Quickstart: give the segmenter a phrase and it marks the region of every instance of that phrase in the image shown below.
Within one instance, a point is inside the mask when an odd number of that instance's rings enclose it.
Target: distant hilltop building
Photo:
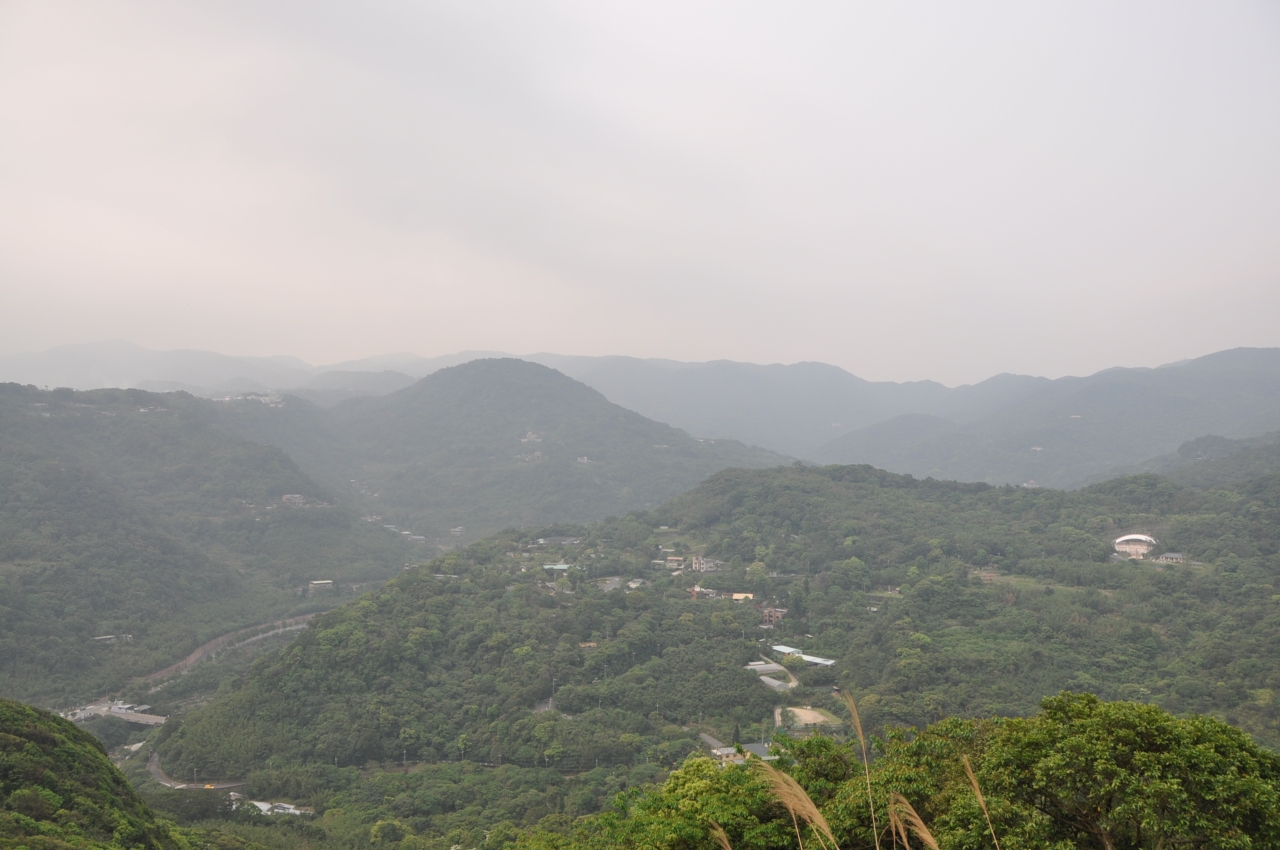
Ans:
[[[303,495],[297,494],[288,494],[282,496],[282,501],[284,504],[295,505],[302,505],[306,503],[306,499]]]
[[[1159,542],[1151,536],[1140,534],[1129,534],[1114,540],[1114,547],[1116,552],[1128,558],[1143,559]]]

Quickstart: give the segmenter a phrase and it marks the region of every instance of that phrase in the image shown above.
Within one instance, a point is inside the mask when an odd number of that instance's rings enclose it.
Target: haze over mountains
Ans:
[[[864,463],[921,477],[1065,487],[1082,486],[1175,452],[1182,443],[1210,435],[1245,440],[1280,428],[1280,349],[1235,349],[1160,368],[1115,368],[1086,377],[1046,378],[1003,374],[974,385],[949,388],[934,382],[868,382],[827,363],[761,365],[726,361],[687,364],[671,360],[536,354],[520,358],[552,367],[602,393],[611,402],[704,439],[731,439],[816,463]],[[350,399],[388,395],[446,367],[496,355],[492,352],[465,352],[433,358],[397,353],[319,367],[289,357],[241,358],[200,351],[153,352],[116,341],[0,358],[0,379],[40,385],[84,388],[111,385],[187,391],[209,396],[278,390],[328,408]]]
[[[311,479],[279,448],[251,442],[220,426],[216,404],[181,394],[154,394],[139,390],[47,391],[0,384],[0,694],[60,705],[120,686],[125,679],[162,669],[213,636],[288,614],[330,607],[338,601],[301,598],[298,588],[316,577],[346,584],[384,579],[399,572],[415,551],[397,536],[362,521],[352,505],[339,503],[332,491]],[[302,496],[302,506],[283,503],[285,494]]]

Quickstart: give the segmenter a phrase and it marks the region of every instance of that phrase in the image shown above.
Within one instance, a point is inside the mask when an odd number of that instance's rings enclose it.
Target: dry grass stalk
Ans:
[[[891,792],[889,806],[890,826],[896,836],[901,836],[904,847],[910,850],[908,831],[914,832],[923,844],[930,850],[940,850],[938,844],[918,814],[907,800],[900,794]]]
[[[711,821],[711,834],[718,847],[722,850],[733,850],[732,846],[724,829],[716,821]]]
[[[967,775],[974,792],[986,819],[991,834],[997,850],[1001,850],[1000,845],[993,826],[985,799],[975,774],[972,768],[967,755],[963,755],[962,760]]]
[[[855,700],[848,691],[842,691],[841,696],[848,708],[852,717],[855,730],[861,746],[869,809],[873,828],[873,834],[877,850],[880,848],[880,839],[878,826],[876,819],[869,769],[869,762],[866,741]]]
[[[804,789],[790,776],[761,759],[752,759],[749,763],[752,769],[764,778],[773,794],[792,816],[798,839],[803,849],[803,842],[798,824],[801,820],[813,827],[824,850],[828,847],[824,837],[830,842],[832,850],[839,850],[832,831],[825,818]]]

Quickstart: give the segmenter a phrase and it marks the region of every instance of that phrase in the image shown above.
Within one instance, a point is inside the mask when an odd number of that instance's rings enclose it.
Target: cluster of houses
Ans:
[[[712,589],[704,588],[696,584],[692,587],[687,589],[694,601],[700,600],[721,599],[729,599],[735,602],[744,602],[753,601],[754,597],[754,593],[726,593]]]

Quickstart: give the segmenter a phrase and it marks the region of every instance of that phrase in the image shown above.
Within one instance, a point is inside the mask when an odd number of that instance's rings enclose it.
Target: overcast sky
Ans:
[[[294,354],[318,363],[402,350],[431,355],[466,349],[837,364],[865,378],[968,383],[1004,371],[1060,376],[1120,365],[1154,365],[1236,346],[1280,346],[1280,3],[1266,2],[865,3],[365,2],[0,2],[0,352],[120,337],[153,348],[205,348],[232,354]]]

